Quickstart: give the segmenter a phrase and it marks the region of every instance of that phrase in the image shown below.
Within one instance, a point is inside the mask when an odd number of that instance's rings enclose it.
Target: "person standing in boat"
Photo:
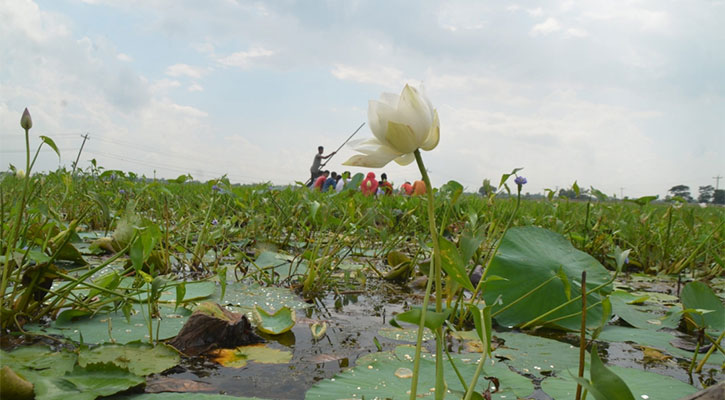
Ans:
[[[312,166],[310,168],[311,176],[310,181],[310,185],[314,183],[316,178],[319,177],[322,172],[321,170],[322,160],[327,159],[332,156],[336,154],[336,152],[333,152],[326,156],[323,155],[324,150],[324,146],[318,146],[318,153],[315,155]]]

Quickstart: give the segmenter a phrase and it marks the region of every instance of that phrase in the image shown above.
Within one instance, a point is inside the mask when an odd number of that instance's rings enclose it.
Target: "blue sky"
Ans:
[[[620,196],[663,195],[672,185],[687,184],[695,194],[698,186],[714,184],[713,176],[725,174],[725,46],[725,1],[551,1],[543,2],[445,1],[282,1],[74,0],[62,1],[0,0],[0,166],[23,165],[23,141],[18,121],[24,107],[29,107],[34,119],[32,134],[54,137],[62,151],[60,164],[69,165],[75,158],[84,133],[90,135],[79,164],[85,168],[94,157],[102,167],[172,178],[186,172],[203,181],[226,173],[234,182],[270,181],[279,185],[305,179],[318,143],[334,150],[367,116],[367,102],[385,92],[399,92],[405,84],[423,84],[442,121],[440,146],[423,156],[436,186],[454,178],[474,192],[485,177],[497,182],[501,174],[523,166],[530,193],[574,183]],[[390,164],[383,169],[394,183],[417,179],[416,167]],[[340,166],[354,151],[345,147],[328,165],[332,170],[368,171]],[[42,169],[55,169],[60,163],[51,152],[42,152],[37,165]],[[356,137],[371,136],[366,127]]]

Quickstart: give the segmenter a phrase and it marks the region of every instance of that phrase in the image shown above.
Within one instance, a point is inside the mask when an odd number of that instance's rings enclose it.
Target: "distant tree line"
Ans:
[[[677,185],[672,187],[668,191],[668,195],[665,200],[670,200],[674,198],[679,198],[685,201],[689,202],[708,203],[712,204],[725,205],[725,189],[716,189],[711,185],[699,186],[697,199],[693,198],[688,185]],[[580,189],[575,183],[571,188],[563,188],[551,194],[557,195],[559,198],[576,199],[586,199],[591,198],[593,193],[586,189]],[[497,192],[497,188],[491,184],[490,179],[484,179],[481,187],[479,188],[478,193],[483,196],[489,196]],[[545,197],[540,195],[531,195],[527,192],[525,197]],[[601,193],[592,188],[596,193]]]
[[[707,203],[725,205],[725,189],[716,189],[711,185],[707,185],[705,186],[699,186],[698,192],[699,192],[696,202],[700,203]],[[683,185],[676,185],[668,190],[672,197],[678,197],[690,202],[695,201],[690,192],[689,186]]]

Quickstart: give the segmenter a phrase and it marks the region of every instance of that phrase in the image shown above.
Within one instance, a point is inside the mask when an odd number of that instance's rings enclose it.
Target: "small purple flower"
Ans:
[[[517,176],[515,179],[515,183],[519,186],[521,186],[527,183],[527,179],[525,177],[521,176]]]
[[[630,258],[626,257],[624,263],[625,264],[629,264],[629,259]]]
[[[119,189],[119,194],[124,195],[126,194],[126,191],[123,189]]]
[[[217,219],[213,219],[211,222],[212,225],[216,225],[218,224],[218,220]]]
[[[212,190],[217,192],[221,191],[221,188],[215,184],[215,185],[212,186]]]

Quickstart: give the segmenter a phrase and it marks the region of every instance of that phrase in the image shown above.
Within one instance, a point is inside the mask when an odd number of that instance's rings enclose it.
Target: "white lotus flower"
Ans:
[[[437,112],[423,93],[423,88],[417,89],[406,85],[400,96],[389,93],[382,93],[380,101],[370,100],[368,111],[368,117],[370,128],[375,138],[356,141],[350,144],[362,155],[356,155],[347,160],[343,165],[377,168],[383,167],[393,160],[402,165],[410,164],[415,158],[413,152],[419,149],[430,151],[438,145],[440,134],[440,125]]]

